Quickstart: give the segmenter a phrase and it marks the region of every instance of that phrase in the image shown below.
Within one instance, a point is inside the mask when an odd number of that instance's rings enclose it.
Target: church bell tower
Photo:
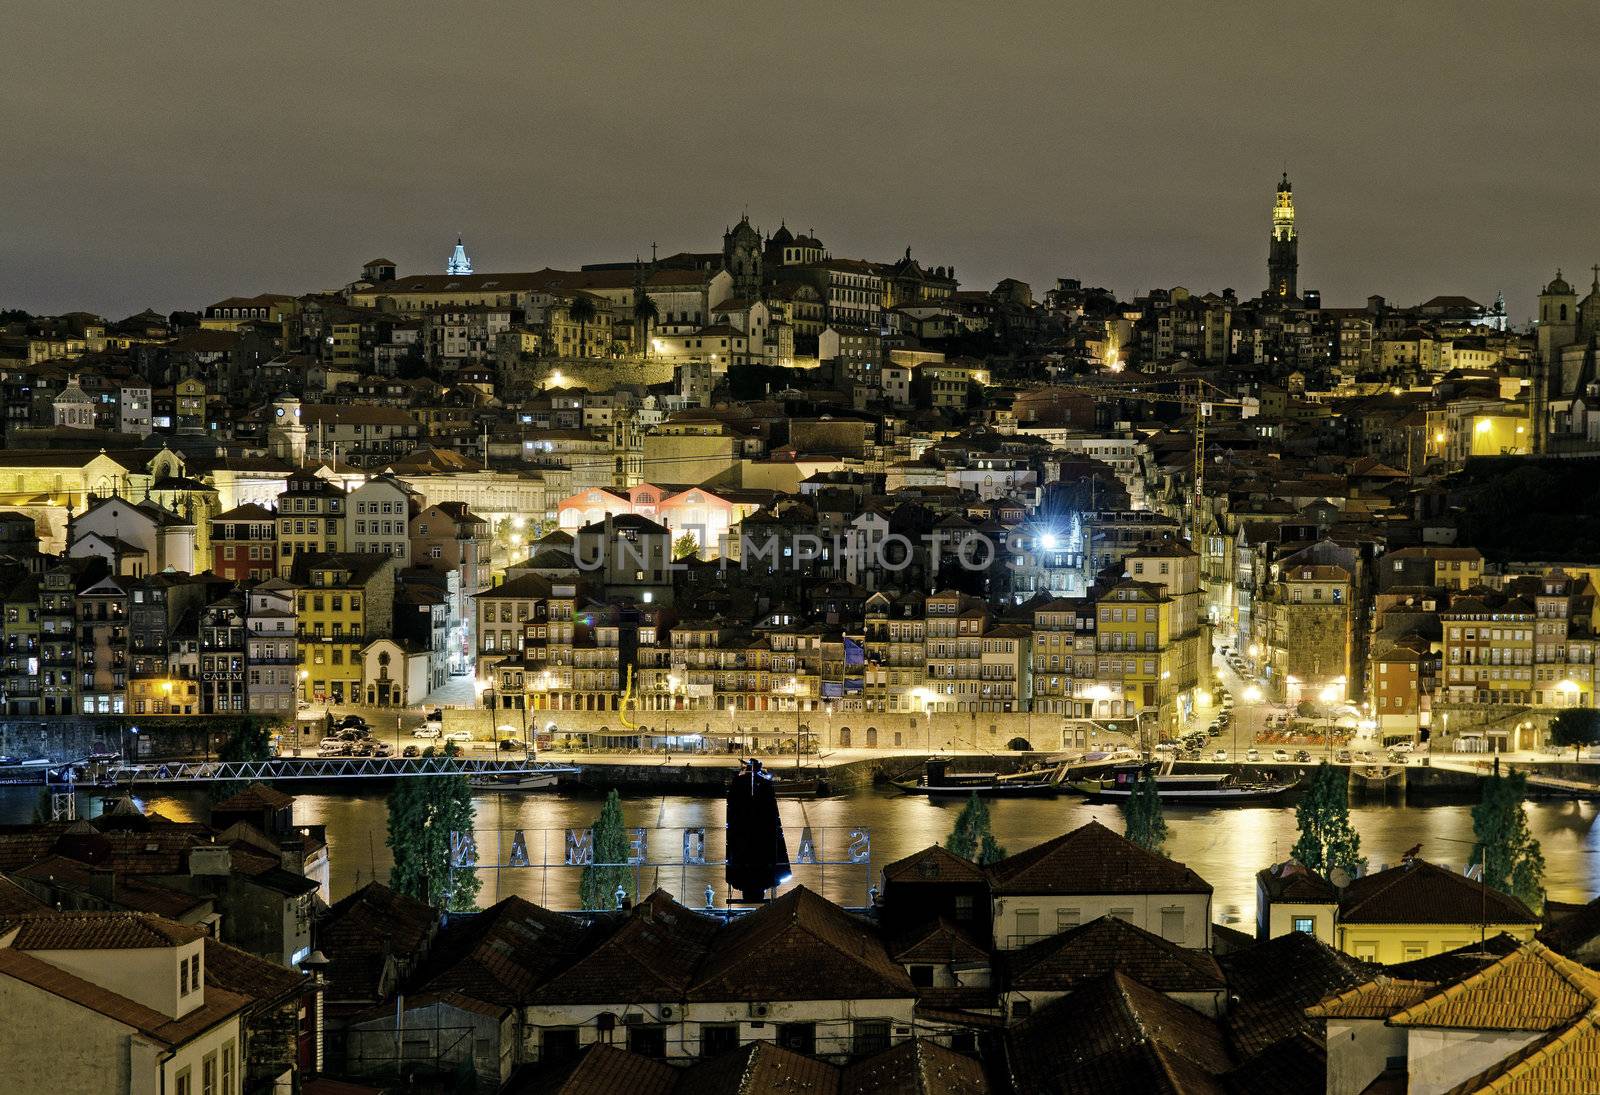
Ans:
[[[1268,265],[1269,282],[1266,297],[1287,301],[1297,298],[1297,250],[1298,242],[1291,184],[1285,172],[1277,188],[1272,214],[1272,229]]]

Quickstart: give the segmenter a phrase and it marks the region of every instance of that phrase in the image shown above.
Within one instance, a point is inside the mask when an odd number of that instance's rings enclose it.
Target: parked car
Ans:
[[[1397,753],[1408,753],[1412,751],[1414,747],[1412,742],[1408,741],[1401,741],[1390,746],[1390,751]]]
[[[1273,761],[1279,763],[1285,763],[1289,762],[1291,758],[1289,753],[1286,749],[1280,748],[1273,751]]]
[[[1408,754],[1393,750],[1392,749],[1387,756],[1388,762],[1392,764],[1407,764],[1409,759]]]
[[[346,755],[350,748],[349,744],[337,737],[323,738],[318,746],[318,754],[324,756],[337,756]]]
[[[463,743],[471,742],[472,738],[470,731],[457,729],[447,732],[442,735],[444,741],[448,742]]]
[[[501,751],[511,751],[522,750],[526,748],[525,742],[521,739],[517,737],[512,736],[500,739],[498,747]]]
[[[1246,750],[1246,761],[1254,763],[1261,761],[1261,754],[1257,748],[1252,747]]]
[[[369,726],[361,716],[354,714],[346,714],[337,724],[338,729],[355,729],[366,730]]]
[[[421,749],[415,745],[409,745],[404,747],[402,753],[402,757],[409,758],[419,757],[421,754]]]
[[[1337,762],[1347,764],[1352,762],[1352,757],[1351,752],[1347,749],[1341,749],[1336,756]]]
[[[1209,737],[1219,737],[1222,732],[1222,727],[1214,722],[1208,727],[1206,732]]]
[[[1297,763],[1310,763],[1312,759],[1311,753],[1305,749],[1299,749],[1294,756]]]
[[[1228,753],[1226,749],[1219,748],[1214,753],[1212,759],[1217,762],[1226,762],[1228,759]]]
[[[433,723],[426,723],[412,730],[412,736],[417,738],[426,739],[435,739],[439,738],[442,732],[440,725]]]

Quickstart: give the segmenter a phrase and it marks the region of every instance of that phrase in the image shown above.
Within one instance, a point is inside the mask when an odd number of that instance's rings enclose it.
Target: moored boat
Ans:
[[[555,789],[562,771],[558,770],[481,775],[470,777],[469,782],[474,790],[522,791]]]
[[[1115,767],[1109,777],[1074,780],[1070,786],[1093,802],[1124,802],[1133,794],[1140,775],[1147,773],[1155,778],[1157,793],[1163,804],[1182,805],[1250,805],[1274,802],[1295,789],[1299,782],[1258,781],[1243,778],[1232,772],[1173,773],[1152,771],[1151,766],[1134,764]]]
[[[946,760],[928,760],[921,779],[891,781],[892,785],[903,793],[933,797],[968,796],[975,793],[982,797],[1048,797],[1058,794],[1066,769],[1064,764],[1014,773],[1000,774],[994,772],[972,773],[949,773]]]

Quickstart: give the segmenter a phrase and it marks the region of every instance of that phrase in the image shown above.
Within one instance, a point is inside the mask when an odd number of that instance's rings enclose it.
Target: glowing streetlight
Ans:
[[[1260,646],[1256,643],[1251,643],[1248,649],[1248,653],[1251,658],[1254,659],[1258,658],[1260,654]]]
[[[1570,679],[1564,679],[1556,684],[1556,690],[1564,696],[1568,705],[1575,704],[1577,695],[1580,691],[1580,686]]]
[[[1242,694],[1244,701],[1252,703],[1259,702],[1262,698],[1263,694],[1261,689],[1255,685],[1250,685],[1244,689]]]
[[[1341,697],[1341,689],[1335,684],[1331,683],[1321,689],[1318,695],[1320,700],[1325,704],[1333,704]]]
[[[1058,543],[1057,537],[1051,533],[1046,533],[1041,538],[1041,546],[1047,551],[1052,551],[1056,550]]]

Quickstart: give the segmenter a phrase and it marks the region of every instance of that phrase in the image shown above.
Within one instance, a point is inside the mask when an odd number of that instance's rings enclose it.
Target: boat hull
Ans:
[[[1026,783],[1014,782],[990,784],[960,784],[930,785],[907,782],[896,782],[892,785],[903,793],[928,797],[958,797],[965,798],[975,793],[981,797],[1051,797],[1059,794],[1060,786],[1055,783]]]
[[[1287,784],[1271,787],[1254,787],[1164,788],[1158,785],[1158,796],[1163,806],[1185,806],[1260,805],[1276,802],[1296,788],[1297,784]],[[1093,784],[1077,783],[1072,787],[1095,803],[1113,803],[1127,801],[1132,796],[1132,788],[1124,786],[1098,786]]]
[[[472,789],[482,791],[523,791],[554,790],[559,784],[559,772],[521,774],[507,777],[477,777],[470,780]]]

